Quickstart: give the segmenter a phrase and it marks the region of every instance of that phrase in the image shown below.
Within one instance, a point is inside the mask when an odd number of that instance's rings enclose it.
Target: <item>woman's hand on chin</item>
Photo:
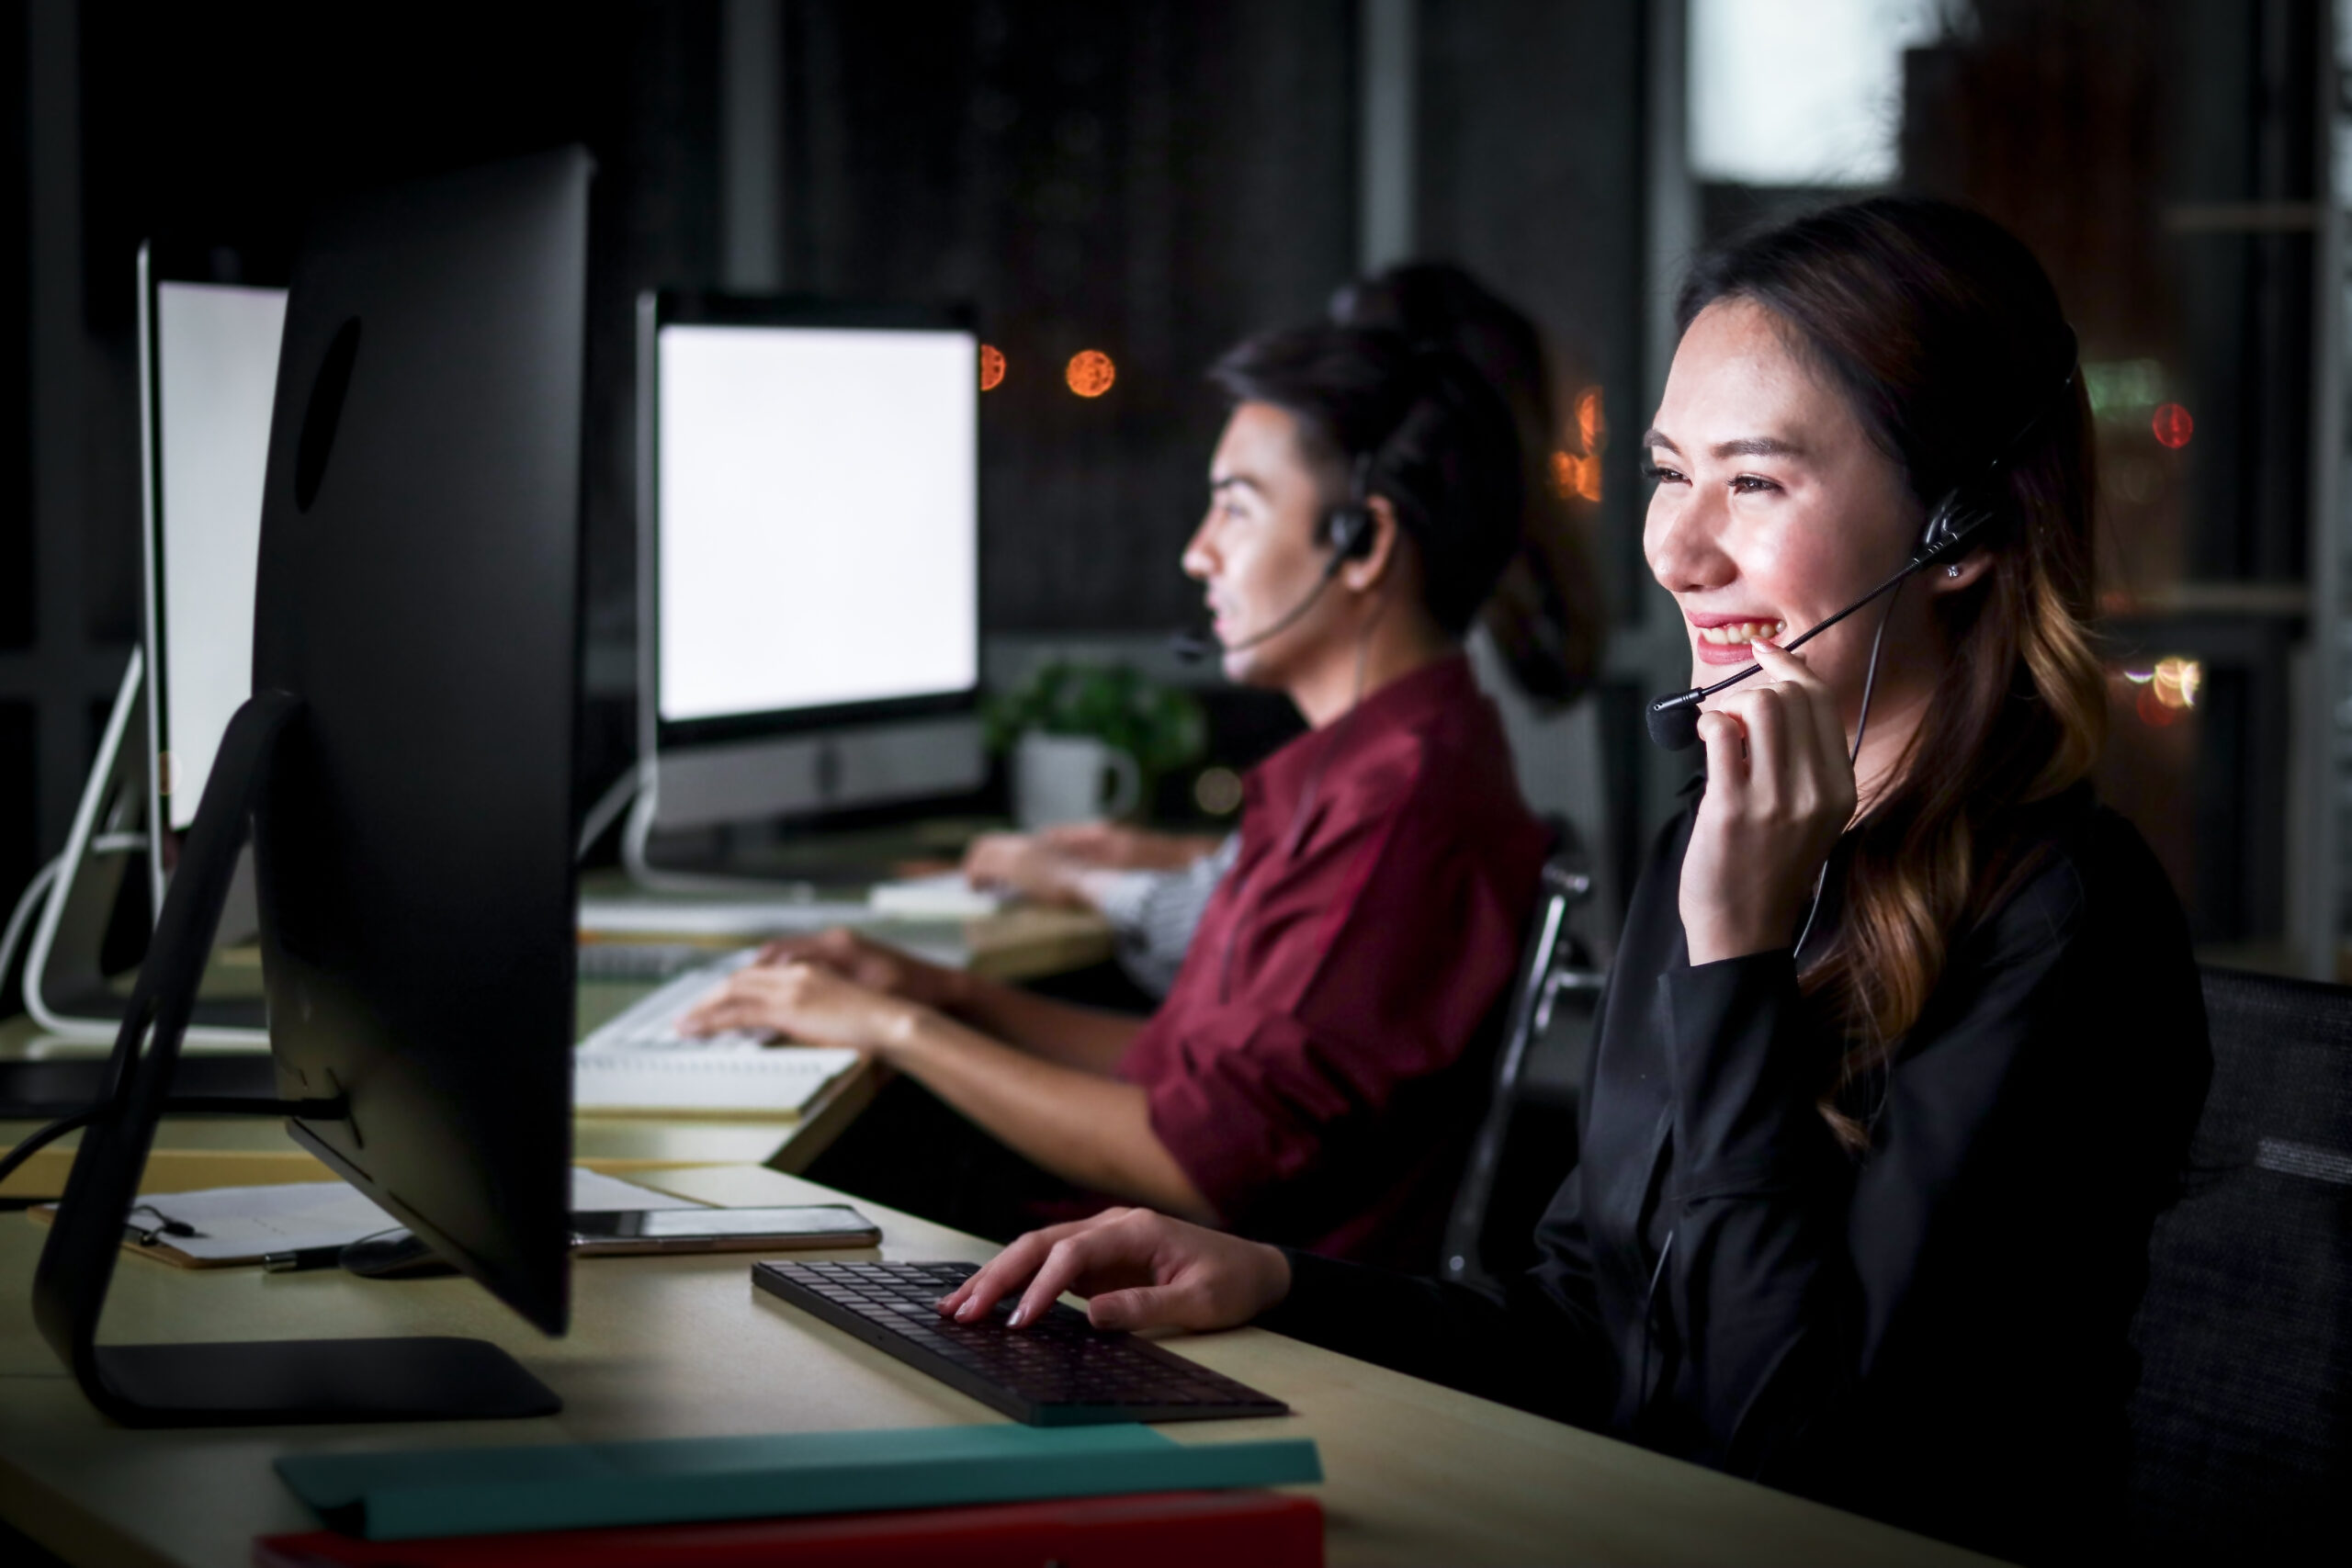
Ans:
[[[1802,658],[1758,640],[1752,649],[1767,680],[1753,680],[1720,697],[1699,719],[1699,735],[1706,749],[1708,777],[1680,876],[1679,908],[1693,965],[1790,945],[1822,864],[1853,816],[1857,794],[1838,701]]]
[[[976,1322],[1015,1290],[1023,1292],[1008,1321],[1014,1327],[1035,1320],[1067,1290],[1089,1298],[1088,1317],[1097,1328],[1130,1330],[1166,1325],[1204,1332],[1244,1324],[1280,1303],[1290,1291],[1289,1262],[1278,1249],[1141,1209],[1115,1209],[1082,1221],[1053,1226],[1021,1236],[938,1304],[943,1315]]]

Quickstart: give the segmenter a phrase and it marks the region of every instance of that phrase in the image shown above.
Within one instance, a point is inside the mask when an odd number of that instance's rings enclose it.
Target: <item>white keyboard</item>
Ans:
[[[764,1032],[731,1032],[704,1036],[680,1034],[677,1022],[738,971],[755,961],[759,949],[747,948],[676,976],[595,1030],[580,1043],[579,1051],[588,1053],[685,1050],[705,1053],[741,1053],[763,1049],[772,1037]]]
[[[796,1116],[835,1077],[857,1065],[858,1054],[849,1049],[769,1048],[770,1035],[740,1031],[701,1037],[679,1034],[676,1023],[736,972],[755,961],[759,950],[747,948],[679,975],[599,1028],[580,1043],[575,1058],[575,1110],[591,1114],[673,1114],[741,1117]]]
[[[676,1023],[737,971],[755,962],[760,949],[747,946],[675,976],[583,1038],[577,1048],[582,1053],[600,1055],[612,1052],[686,1051],[712,1054],[757,1052],[774,1043],[768,1032],[729,1032],[707,1036],[682,1035]],[[908,939],[914,933],[894,933],[894,944],[915,956],[946,967],[961,967],[967,957],[958,940],[933,934],[930,941]]]
[[[613,1050],[575,1057],[574,1104],[580,1113],[599,1115],[679,1115],[744,1119],[799,1116],[832,1079],[858,1065],[858,1053],[842,1049],[793,1047],[752,1052],[724,1051]]]

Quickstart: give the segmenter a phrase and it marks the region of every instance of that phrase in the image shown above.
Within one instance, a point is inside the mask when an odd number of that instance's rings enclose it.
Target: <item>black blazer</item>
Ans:
[[[1677,905],[1696,799],[1666,830],[1636,892],[1597,1029],[1580,1117],[1581,1156],[1538,1229],[1539,1265],[1498,1296],[1293,1254],[1294,1290],[1266,1326],[2007,1557],[2055,1557],[2110,1540],[2127,1455],[2123,1406],[2137,1371],[2126,1334],[2144,1283],[2151,1224],[2172,1193],[2211,1069],[2200,991],[2178,902],[2143,840],[2083,786],[2033,810],[2034,869],[1980,929],[1956,936],[1939,987],[1891,1066],[1867,1154],[1843,1153],[1815,1107],[1841,1044],[1802,1004],[1788,949],[1691,967]]]

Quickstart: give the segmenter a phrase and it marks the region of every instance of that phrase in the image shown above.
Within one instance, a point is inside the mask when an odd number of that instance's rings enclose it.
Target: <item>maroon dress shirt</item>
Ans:
[[[1239,856],[1208,905],[1172,990],[1119,1062],[1118,1077],[1147,1088],[1153,1130],[1230,1230],[1338,1258],[1424,1269],[1433,1267],[1448,1206],[1488,1089],[1494,1020],[1515,966],[1547,839],[1521,799],[1500,717],[1456,655],[1384,685],[1334,722],[1296,739],[1257,767],[1246,782]]]

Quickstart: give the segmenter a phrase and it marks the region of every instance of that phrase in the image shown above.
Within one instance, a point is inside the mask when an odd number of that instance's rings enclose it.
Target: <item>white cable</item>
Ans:
[[[24,891],[5,931],[0,931],[0,986],[4,984],[21,939],[45,904],[62,904],[69,891],[60,881],[67,856],[61,854],[42,867]],[[45,967],[49,953],[41,941],[35,941],[18,990],[26,1009],[45,1030],[59,1033],[57,1026],[41,1004],[36,986],[36,956]],[[93,835],[85,845],[85,857],[145,852],[150,840],[144,832],[119,830]],[[81,1032],[93,1039],[98,1036],[85,1028]]]
[[[642,786],[642,769],[634,761],[600,796],[584,816],[575,849],[575,860],[582,860],[616,818],[635,800]]]
[[[44,895],[58,874],[62,860],[62,856],[52,859],[39,870],[24,890],[0,938],[0,985],[4,985],[20,941]]]

